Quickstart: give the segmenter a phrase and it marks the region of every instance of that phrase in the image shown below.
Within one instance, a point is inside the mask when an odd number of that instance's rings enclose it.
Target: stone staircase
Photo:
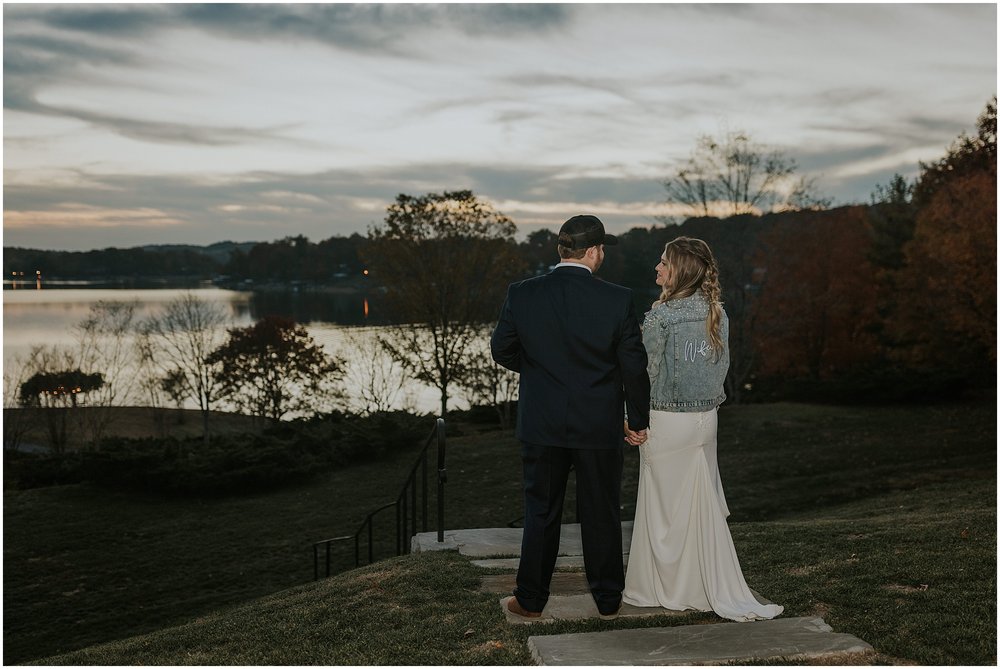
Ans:
[[[598,614],[583,573],[582,543],[579,524],[569,524],[562,527],[560,549],[548,603],[538,623],[539,634],[528,638],[528,648],[538,665],[701,665],[773,660],[843,664],[864,664],[863,656],[875,652],[870,645],[849,634],[837,633],[819,617],[780,618],[749,623],[720,622],[711,624],[625,629],[573,634],[544,634],[544,622],[596,618]],[[483,576],[481,587],[483,591],[501,594],[498,604],[513,590],[518,557],[520,550],[521,528],[492,528],[445,531],[443,543],[438,543],[436,533],[423,533],[412,537],[412,551],[453,550],[474,558],[473,564],[483,568],[506,569],[508,573]],[[683,615],[679,612],[657,608],[635,607],[625,604],[618,618]],[[627,562],[632,530],[631,523],[623,523],[623,554]],[[509,622],[524,624],[521,620],[508,616]],[[757,599],[763,603],[770,603],[755,592]]]

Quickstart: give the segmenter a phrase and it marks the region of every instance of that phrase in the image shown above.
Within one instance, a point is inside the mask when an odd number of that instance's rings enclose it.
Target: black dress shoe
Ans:
[[[613,620],[619,617],[621,610],[622,606],[620,603],[618,609],[611,613],[607,614],[602,613],[601,614],[599,610],[599,618],[603,620]]]

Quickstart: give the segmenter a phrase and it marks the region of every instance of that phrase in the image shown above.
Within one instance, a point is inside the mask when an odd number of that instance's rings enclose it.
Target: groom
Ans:
[[[628,426],[642,442],[649,420],[649,384],[646,355],[629,289],[592,277],[604,260],[604,246],[618,244],[595,215],[570,217],[563,225],[558,236],[559,264],[548,274],[511,284],[490,342],[494,361],[520,374],[517,427],[517,437],[521,441],[525,511],[521,555],[514,596],[505,600],[504,607],[524,623],[540,617],[546,604],[559,545],[563,503],[569,470],[575,468],[585,567],[590,588],[602,618],[611,619],[618,615],[624,583],[620,510],[620,496],[623,461],[622,430],[624,418],[623,404],[627,406]]]

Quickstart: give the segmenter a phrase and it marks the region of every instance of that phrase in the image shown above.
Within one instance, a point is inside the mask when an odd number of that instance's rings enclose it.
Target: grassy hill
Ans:
[[[310,544],[318,539],[352,533],[367,512],[394,498],[414,453],[405,451],[393,459],[340,471],[304,485],[258,496],[213,500],[166,500],[75,486],[4,493],[4,659],[7,664],[36,660],[46,664],[500,664],[528,662],[523,643],[529,632],[503,624],[495,595],[477,592],[477,570],[456,554],[399,557],[313,584]],[[856,634],[883,652],[883,661],[909,660],[927,664],[990,664],[996,657],[996,405],[916,407],[828,407],[782,404],[725,408],[720,414],[720,460],[737,548],[751,586],[785,606],[788,615],[821,614],[838,630]],[[450,528],[502,526],[521,515],[518,446],[508,433],[452,424],[449,441],[446,525]],[[624,517],[633,515],[638,454],[627,452]],[[546,632],[632,626],[638,622],[591,622],[546,627]],[[353,566],[352,551],[346,545],[337,556],[339,568]],[[714,620],[712,614],[697,614],[685,621]],[[574,521],[570,499],[566,521]]]
[[[879,652],[870,662],[973,665],[995,663],[995,513],[990,495],[996,495],[993,483],[983,479],[929,486],[844,505],[795,520],[735,524],[734,534],[750,584],[786,606],[786,615],[822,615],[837,631],[853,633],[872,643]],[[682,618],[554,623],[541,629],[508,625],[499,610],[497,594],[479,592],[480,570],[456,553],[431,553],[392,559],[204,616],[180,626],[43,660],[43,664],[296,665],[474,665],[532,664],[525,648],[528,635],[718,621],[713,614],[693,614]]]

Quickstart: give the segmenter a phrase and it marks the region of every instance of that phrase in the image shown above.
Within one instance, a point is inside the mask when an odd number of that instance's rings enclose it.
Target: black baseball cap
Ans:
[[[599,245],[614,245],[618,243],[617,237],[606,233],[603,223],[598,217],[591,215],[578,215],[566,220],[560,229],[558,239],[558,245],[572,249],[584,249]]]

